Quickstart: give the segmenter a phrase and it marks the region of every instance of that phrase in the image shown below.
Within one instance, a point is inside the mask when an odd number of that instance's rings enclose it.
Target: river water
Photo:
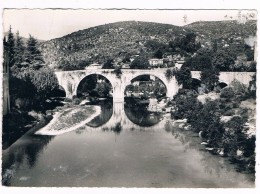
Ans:
[[[159,114],[151,114],[143,110],[143,107],[138,106],[124,107],[122,104],[112,105],[106,102],[101,107],[101,114],[88,123],[83,127],[57,136],[41,135],[37,135],[33,132],[29,132],[23,136],[15,143],[7,149],[3,151],[2,164],[2,181],[4,185],[12,186],[75,187],[157,187],[216,188],[220,187],[224,188],[229,187],[254,187],[254,182],[252,176],[236,172],[235,166],[231,164],[224,158],[210,154],[204,150],[200,140],[194,132],[181,130],[167,116],[163,116]]]

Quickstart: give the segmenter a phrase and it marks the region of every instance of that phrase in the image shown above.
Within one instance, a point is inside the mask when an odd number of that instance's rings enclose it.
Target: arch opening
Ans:
[[[91,101],[94,100],[98,101],[99,100],[104,99],[110,99],[114,97],[112,96],[113,90],[111,82],[107,79],[107,78],[102,75],[96,74],[90,74],[83,78],[77,86],[76,95],[79,98],[86,98]]]
[[[167,88],[164,82],[159,78],[153,75],[144,74],[136,77],[131,80],[131,84],[127,85],[124,92],[125,100],[124,108],[126,116],[129,120],[135,124],[140,126],[147,127],[152,126],[156,124],[161,120],[164,103],[163,99],[165,99],[167,92]]]
[[[136,77],[131,80],[131,84],[127,85],[124,91],[124,94],[125,98],[135,98],[146,99],[153,98],[160,99],[166,97],[167,89],[167,88],[164,82],[159,78],[153,75],[145,74],[144,74]]]
[[[219,82],[218,85],[220,88],[221,89],[222,89],[228,86],[228,84],[224,82]]]
[[[92,127],[99,127],[103,125],[109,121],[112,116],[113,112],[113,98],[112,93],[113,89],[111,83],[105,76],[97,74],[90,74],[83,78],[80,82],[77,87],[76,93],[76,97],[82,100],[81,102],[85,101],[84,105],[85,104],[96,105],[100,107],[101,111],[99,115],[86,124],[87,126]]]

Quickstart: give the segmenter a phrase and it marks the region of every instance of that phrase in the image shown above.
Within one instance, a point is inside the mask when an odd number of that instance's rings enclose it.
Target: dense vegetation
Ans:
[[[45,62],[53,68],[67,70],[83,69],[90,64],[95,63],[104,64],[103,68],[114,68],[108,60],[113,60],[113,64],[124,63],[130,63],[130,57],[138,55],[145,58],[163,58],[169,55],[179,55],[186,58],[187,63],[191,68],[191,70],[201,70],[213,62],[221,70],[241,70],[251,71],[251,65],[245,61],[253,61],[252,40],[256,33],[256,21],[250,20],[244,23],[240,23],[236,21],[208,22],[198,22],[181,27],[171,25],[148,22],[142,22],[130,21],[107,24],[78,31],[63,37],[44,42],[40,44],[40,50],[42,51]],[[222,57],[223,52],[226,54]]]
[[[10,88],[11,108],[15,108],[27,110],[34,109],[39,109],[46,99],[50,97],[53,91],[58,88],[58,82],[53,70],[46,66],[44,60],[38,47],[38,42],[31,34],[25,46],[23,41],[18,32],[15,37],[10,27],[7,37],[8,38],[4,37],[4,61],[10,69]]]
[[[176,119],[182,119],[186,118],[190,129],[198,133],[203,138],[207,145],[213,153],[217,153],[229,157],[230,161],[238,164],[239,166],[238,170],[246,171],[251,173],[255,171],[255,135],[248,136],[247,132],[248,128],[247,123],[249,114],[248,109],[238,107],[241,101],[251,98],[255,98],[255,89],[252,94],[252,91],[244,85],[236,81],[232,81],[231,86],[221,89],[220,98],[216,100],[208,100],[203,104],[197,99],[198,93],[193,89],[180,89],[178,93],[174,98],[172,102],[174,109],[171,116]],[[229,120],[225,122],[221,120],[222,116],[230,116]],[[255,84],[255,79],[252,82],[251,84]],[[211,88],[211,85],[207,86]]]

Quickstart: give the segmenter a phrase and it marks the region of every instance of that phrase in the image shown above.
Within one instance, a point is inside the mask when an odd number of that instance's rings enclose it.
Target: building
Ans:
[[[130,69],[130,64],[123,64],[122,67],[122,69]]]
[[[151,67],[157,67],[161,65],[163,65],[163,59],[159,59],[153,58],[155,59],[149,59],[149,63]]]

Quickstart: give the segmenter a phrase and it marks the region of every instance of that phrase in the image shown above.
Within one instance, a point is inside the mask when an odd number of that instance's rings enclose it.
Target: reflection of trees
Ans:
[[[137,125],[147,127],[152,126],[160,122],[161,114],[157,113],[155,113],[151,114],[151,113],[147,111],[147,109],[145,105],[136,104],[135,102],[129,101],[125,106],[124,110],[127,117],[130,121]]]
[[[110,128],[106,127],[102,128],[103,131],[112,131],[116,134],[120,134],[121,130],[122,132],[122,127],[121,122],[120,124],[119,122],[115,124],[115,126]]]
[[[220,157],[221,156],[216,156],[216,157],[209,153],[205,151],[204,146],[199,143],[201,143],[201,139],[194,132],[190,131],[185,131],[184,129],[174,126],[171,121],[166,121],[164,129],[168,132],[172,132],[172,134],[174,138],[179,140],[185,147],[185,149],[190,149],[195,150],[200,152],[200,156],[202,156],[200,163],[204,168],[205,172],[209,174],[216,174],[219,178],[222,173],[231,171],[234,168],[228,168],[228,166],[224,166],[225,160],[226,159]],[[219,157],[219,158],[215,158],[218,157]]]
[[[39,157],[39,155],[42,151],[48,144],[53,138],[53,136],[46,136],[30,135],[25,135],[21,140],[21,144],[19,140],[18,140],[16,144],[15,144],[9,148],[7,153],[3,153],[2,164],[2,184],[7,186],[11,184],[13,174],[15,173],[16,169],[18,169],[22,163],[26,160],[26,161],[30,168],[34,167]],[[26,139],[31,139],[30,140],[24,141]]]

